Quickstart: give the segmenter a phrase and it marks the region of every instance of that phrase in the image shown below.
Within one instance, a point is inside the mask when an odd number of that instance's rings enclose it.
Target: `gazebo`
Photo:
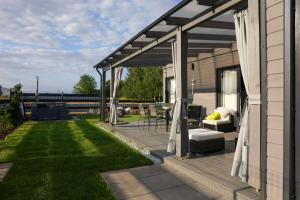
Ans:
[[[240,174],[240,176],[246,176],[250,179],[249,183],[256,188],[260,188],[260,176],[259,172],[260,164],[260,119],[260,90],[259,27],[259,14],[258,1],[236,0],[184,0],[172,9],[141,31],[94,66],[102,78],[102,91],[105,91],[106,72],[111,70],[111,83],[110,87],[111,95],[111,105],[110,107],[111,123],[114,123],[115,115],[115,94],[120,77],[122,67],[134,67],[163,66],[172,63],[176,79],[176,100],[171,131],[170,143],[176,146],[176,156],[181,157],[185,157],[189,150],[188,143],[189,139],[186,112],[188,95],[187,88],[187,59],[191,57],[196,57],[202,53],[212,53],[215,48],[230,48],[236,41],[238,47],[243,77],[247,89],[248,99],[247,115],[244,119],[245,128],[240,130],[240,138],[238,144],[237,153],[239,158],[238,165],[244,165],[247,172],[247,166],[250,165],[256,169],[255,174],[249,170],[250,174]],[[105,118],[106,101],[105,92],[102,92],[101,99],[101,118],[103,122]],[[246,142],[250,147],[249,152],[245,146],[243,146]],[[251,122],[247,119],[256,119]],[[251,76],[251,82],[248,81]]]

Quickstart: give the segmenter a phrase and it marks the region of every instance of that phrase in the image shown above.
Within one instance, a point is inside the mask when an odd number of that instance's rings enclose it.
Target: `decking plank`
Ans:
[[[239,195],[247,197],[244,199],[254,199],[259,195],[254,190],[245,183],[241,182],[240,178],[230,176],[231,169],[234,156],[234,153],[224,153],[220,152],[212,154],[197,156],[191,159],[181,160],[177,159],[174,154],[167,153],[166,150],[169,138],[169,133],[165,132],[164,125],[163,128],[158,128],[157,132],[154,131],[154,127],[151,127],[149,131],[147,127],[137,127],[137,123],[131,123],[130,126],[123,125],[113,127],[114,132],[126,138],[126,141],[133,141],[140,148],[163,161],[166,165],[176,170],[180,170],[183,174],[191,179],[195,179],[200,178],[201,180],[199,183],[205,184],[209,188],[216,188],[221,194],[231,198],[231,197],[235,192],[240,191]]]

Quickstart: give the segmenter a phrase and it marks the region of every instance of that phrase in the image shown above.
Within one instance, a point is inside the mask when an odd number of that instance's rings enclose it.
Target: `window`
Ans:
[[[217,72],[217,103],[218,107],[224,107],[232,109],[236,111],[238,115],[241,112],[246,96],[245,88],[243,83],[241,74],[240,69],[240,67],[229,67],[231,68],[218,69]]]
[[[170,77],[172,78],[167,78],[166,81],[166,102],[169,103],[174,103],[175,101],[176,96],[175,91],[175,81],[174,77]]]

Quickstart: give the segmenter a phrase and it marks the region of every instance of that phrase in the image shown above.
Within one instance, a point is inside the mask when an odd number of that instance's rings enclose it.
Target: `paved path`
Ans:
[[[175,171],[165,168],[164,165],[152,165],[143,167],[103,173],[101,174],[109,185],[117,198],[117,199],[138,200],[198,200],[219,199],[220,196],[212,192],[208,189],[197,183],[187,179]]]

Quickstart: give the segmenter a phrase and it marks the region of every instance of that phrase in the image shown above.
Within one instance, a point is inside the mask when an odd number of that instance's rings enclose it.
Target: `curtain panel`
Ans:
[[[180,112],[181,108],[178,102],[176,97],[171,111],[172,121],[170,133],[168,145],[167,150],[167,152],[171,152],[169,153],[175,152],[176,147],[176,135],[177,123],[178,119],[180,116]],[[172,55],[172,60],[174,76],[175,88],[175,98],[176,96],[176,87],[177,89],[176,75],[177,49],[176,41],[171,43]]]
[[[121,67],[120,67],[116,69],[115,77],[114,81],[113,92],[110,104],[110,123],[115,125],[116,123],[117,125],[117,112],[116,97],[117,89],[119,85],[122,75],[123,68]]]
[[[249,114],[249,108],[246,102],[243,112],[241,120],[239,135],[235,153],[234,160],[231,173],[232,176],[239,176],[242,180],[242,181],[246,182],[248,177],[248,158],[249,136],[249,122],[248,118]],[[240,60],[240,65],[246,91],[246,92],[249,97],[249,70],[248,49],[247,30],[248,30],[247,26],[248,22],[248,11],[244,10],[234,15],[234,19],[236,34],[238,51]]]
[[[231,176],[239,176],[244,182],[248,182],[248,184],[258,189],[260,188],[260,106],[261,102],[260,97],[260,72],[259,27],[258,8],[255,7],[258,5],[256,1],[250,1],[247,11],[246,9],[234,15],[235,31],[236,29],[237,46],[239,55],[241,71],[247,95],[248,96],[243,111],[240,126],[240,131],[231,172]]]

